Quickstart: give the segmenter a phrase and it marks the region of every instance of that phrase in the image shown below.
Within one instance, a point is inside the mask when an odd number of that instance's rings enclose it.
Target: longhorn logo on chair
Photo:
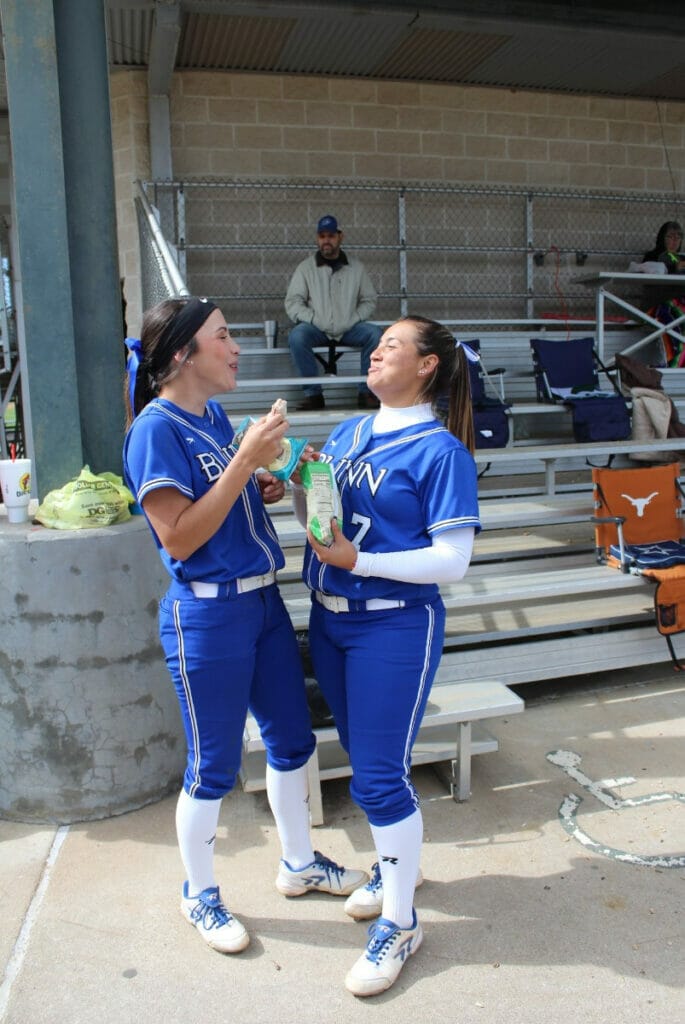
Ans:
[[[643,518],[645,509],[652,499],[658,495],[659,491],[654,491],[649,496],[636,498],[626,494],[621,494],[621,496],[631,503],[636,510],[638,518]]]

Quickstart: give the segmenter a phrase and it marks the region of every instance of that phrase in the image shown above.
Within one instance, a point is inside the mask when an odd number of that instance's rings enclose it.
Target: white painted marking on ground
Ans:
[[[51,873],[65,839],[69,831],[69,826],[60,826],[57,830],[39,882],[29,906],[7,965],[4,978],[0,988],[0,1021],[4,1020],[13,984],[20,972],[27,952],[30,936],[48,887]]]
[[[636,780],[632,776],[618,777],[614,779],[592,780],[580,770],[581,756],[573,751],[557,750],[546,754],[548,761],[558,767],[577,782],[600,802],[615,811],[671,801],[685,803],[685,794],[677,792],[659,792],[631,798],[621,798],[611,791],[611,787],[635,784]],[[601,855],[626,863],[642,866],[673,868],[685,868],[685,855],[642,855],[616,849],[601,843],[589,836],[578,823],[576,815],[582,799],[573,793],[563,799],[558,813],[562,827],[573,838],[587,848]]]

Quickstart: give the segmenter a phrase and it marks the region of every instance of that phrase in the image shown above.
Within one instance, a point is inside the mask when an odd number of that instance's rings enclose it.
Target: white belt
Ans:
[[[405,601],[401,600],[369,599],[365,601],[361,600],[349,600],[343,597],[324,594],[318,591],[313,591],[314,596],[318,603],[328,610],[335,613],[355,611],[367,611],[384,610],[405,607]]]
[[[231,593],[242,594],[273,585],[276,581],[276,573],[272,572],[240,579],[236,579],[226,583],[219,583],[199,581],[190,581],[189,585],[195,596],[199,598],[215,598],[225,592],[229,597]]]

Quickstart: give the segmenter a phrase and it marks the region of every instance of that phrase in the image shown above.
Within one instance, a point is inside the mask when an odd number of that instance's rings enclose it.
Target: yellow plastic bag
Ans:
[[[124,484],[122,478],[108,472],[94,475],[86,465],[77,477],[58,489],[49,492],[39,506],[33,518],[46,527],[64,530],[75,530],[99,527],[122,523],[131,517],[129,505],[134,503],[134,497]]]

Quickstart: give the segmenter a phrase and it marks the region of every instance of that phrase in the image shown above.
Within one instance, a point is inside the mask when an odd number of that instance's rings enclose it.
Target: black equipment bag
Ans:
[[[507,405],[494,399],[485,398],[473,406],[473,412],[475,439],[476,448],[501,448],[507,446],[509,439],[509,418],[507,414]]]
[[[600,397],[586,397],[566,400],[566,404],[571,407],[573,420],[573,431],[575,439],[580,442],[627,440],[631,434],[630,417],[625,399],[619,395]]]

